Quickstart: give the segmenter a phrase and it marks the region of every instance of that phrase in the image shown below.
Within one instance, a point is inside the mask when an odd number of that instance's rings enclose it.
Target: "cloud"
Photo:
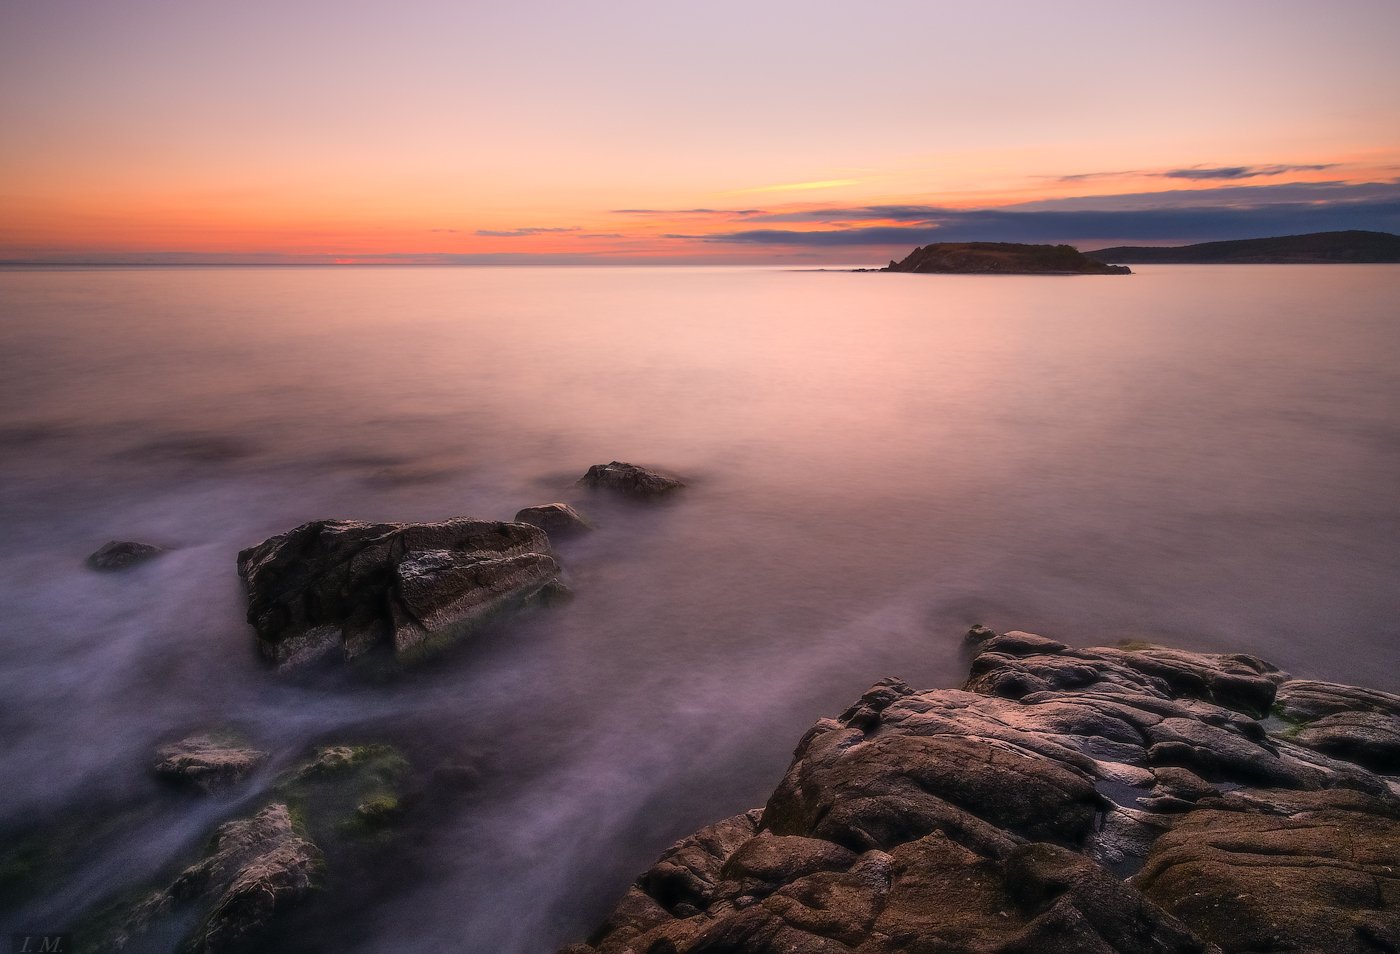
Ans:
[[[580,227],[529,227],[511,230],[477,230],[475,234],[479,236],[507,238],[512,237],[522,237],[543,234],[580,232]]]
[[[1400,196],[1400,178],[1388,181],[1361,183],[1331,181],[1307,183],[1251,184],[1234,184],[1194,189],[1173,189],[1145,192],[1081,196],[1039,200],[1001,207],[1004,211],[1030,211],[1141,210],[1159,208],[1214,206],[1228,206],[1236,208],[1255,208],[1274,204],[1307,202],[1328,204],[1388,199]]]
[[[987,212],[1108,211],[1142,211],[1151,209],[1208,207],[1257,208],[1284,203],[1318,203],[1332,205],[1349,202],[1400,199],[1400,179],[1387,182],[1353,184],[1339,181],[1315,183],[1288,183],[1272,185],[1232,185],[1201,189],[1178,189],[1126,194],[1081,196],[1040,200],[997,207]],[[922,204],[886,204],[855,207],[829,207],[759,215],[749,221],[769,223],[828,223],[891,222],[932,225],[977,211]]]
[[[620,233],[580,233],[575,236],[580,239],[619,239],[628,237]]]
[[[1115,171],[1086,173],[1046,177],[1056,179],[1062,182],[1071,182],[1107,178],[1116,178],[1128,176],[1152,174],[1137,170],[1121,170]]]
[[[910,222],[929,222],[949,211],[941,207],[924,205],[871,205],[873,206],[813,209],[790,212],[765,214],[755,217],[753,221],[774,222],[828,222],[880,220]]]
[[[879,246],[910,246],[941,241],[1011,241],[1065,243],[1119,239],[1140,242],[1177,243],[1351,229],[1362,229],[1400,232],[1400,189],[1392,198],[1323,204],[1313,202],[1285,203],[1240,208],[1207,205],[1129,210],[937,210],[927,221],[909,225],[888,225],[814,230],[758,229],[701,236],[679,236],[717,243],[803,247]]]
[[[1335,167],[1337,163],[1294,165],[1283,164],[1217,167],[1204,167],[1200,166],[1168,170],[1159,174],[1163,177],[1170,178],[1200,180],[1223,179],[1241,179],[1273,176],[1302,171],[1319,171]]]
[[[1338,163],[1318,164],[1266,164],[1227,166],[1209,166],[1201,165],[1163,170],[1126,170],[1075,174],[1055,177],[1062,182],[1072,182],[1108,178],[1117,178],[1133,176],[1141,176],[1188,180],[1235,180],[1276,176],[1295,172],[1320,171],[1336,167]]]

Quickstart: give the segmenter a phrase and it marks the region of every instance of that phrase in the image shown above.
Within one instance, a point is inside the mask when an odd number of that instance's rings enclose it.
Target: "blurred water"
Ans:
[[[11,832],[84,803],[142,806],[95,831],[73,874],[6,922],[50,930],[97,900],[169,868],[313,741],[369,732],[483,767],[481,788],[436,822],[412,866],[299,942],[297,949],[539,952],[587,932],[628,880],[678,835],[763,801],[804,729],[891,673],[923,686],[956,685],[966,670],[959,636],[971,622],[1037,631],[1082,644],[1138,637],[1196,649],[1256,652],[1297,673],[1400,690],[1396,569],[1400,552],[1400,268],[1387,266],[1142,267],[1134,278],[920,276],[741,269],[136,269],[0,271],[0,639],[1,827]],[[519,507],[558,499],[578,501],[601,529],[560,549],[578,598],[565,608],[499,626],[418,671],[386,683],[351,677],[288,678],[266,671],[255,656],[233,563],[237,550],[311,518],[421,520],[463,515],[508,519]],[[145,774],[153,745],[184,732],[232,721],[275,757],[243,794],[208,803],[164,797]],[[667,506],[632,508],[584,498],[571,484],[590,464],[615,459],[659,465],[692,483]],[[83,558],[108,538],[173,546],[164,558],[118,575],[87,571]]]

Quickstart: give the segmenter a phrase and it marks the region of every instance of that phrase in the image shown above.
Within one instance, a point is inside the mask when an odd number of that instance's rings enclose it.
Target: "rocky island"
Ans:
[[[1298,679],[1253,656],[1201,654],[1145,646],[1078,649],[1030,633],[976,630],[970,678],[961,689],[918,691],[894,678],[875,685],[836,719],[820,719],[799,742],[787,773],[764,807],[716,823],[677,843],[634,883],[589,941],[566,948],[564,954],[893,954],[899,952],[1246,954],[1265,951],[1394,952],[1400,942],[1400,696]]]
[[[892,261],[881,271],[938,274],[1131,274],[1130,268],[1118,265],[1111,265],[1084,255],[1072,246],[989,242],[937,243],[917,248],[901,261]]]

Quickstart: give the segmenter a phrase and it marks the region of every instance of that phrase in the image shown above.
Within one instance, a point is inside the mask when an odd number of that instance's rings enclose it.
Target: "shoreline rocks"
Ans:
[[[1258,657],[1145,647],[1076,649],[1031,633],[978,631],[969,681],[960,689],[918,691],[896,679],[881,681],[836,719],[820,719],[799,743],[791,766],[764,808],[717,823],[676,844],[639,878],[588,942],[565,948],[571,954],[817,954],[933,951],[1229,954],[1288,949],[1363,954],[1395,948],[1400,928],[1400,781],[1366,766],[1392,764],[1336,742],[1341,731],[1369,746],[1400,712],[1400,697],[1291,678]],[[1292,713],[1293,724],[1271,733],[1266,726],[1280,713]]]
[[[248,621],[255,628],[262,655],[280,666],[309,662],[340,648],[347,661],[383,645],[400,657],[456,637],[497,611],[523,604],[540,591],[559,583],[561,571],[544,530],[525,524],[458,518],[436,524],[376,524],[335,520],[310,522],[239,553],[238,570],[249,594]]]

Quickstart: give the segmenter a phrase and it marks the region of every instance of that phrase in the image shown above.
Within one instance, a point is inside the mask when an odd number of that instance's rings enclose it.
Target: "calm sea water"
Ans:
[[[153,745],[181,733],[232,721],[284,765],[315,742],[367,733],[403,740],[426,758],[466,758],[481,767],[481,786],[434,822],[407,871],[393,873],[330,924],[297,939],[297,950],[542,952],[588,931],[631,877],[683,832],[764,801],[804,729],[888,674],[925,686],[956,685],[966,672],[960,634],[974,621],[1088,644],[1130,638],[1198,649],[1258,653],[1299,674],[1400,690],[1400,266],[1144,267],[1132,278],[918,276],[744,269],[121,269],[0,271],[0,699],[1,827],[12,833],[76,810],[94,812],[94,835],[64,877],[5,923],[50,931],[196,851],[213,824],[261,796],[269,771],[241,795],[206,801],[159,799],[146,773]],[[423,521],[461,515],[508,519],[519,507],[561,499],[591,510],[601,529],[560,549],[578,598],[565,608],[502,625],[400,679],[285,678],[257,660],[233,563],[238,550],[311,518]],[[590,464],[618,458],[683,474],[692,485],[668,506],[632,508],[587,501],[571,484]],[[137,539],[175,548],[160,560],[118,575],[87,571],[84,557],[107,539]],[[149,805],[105,826],[102,805]]]

